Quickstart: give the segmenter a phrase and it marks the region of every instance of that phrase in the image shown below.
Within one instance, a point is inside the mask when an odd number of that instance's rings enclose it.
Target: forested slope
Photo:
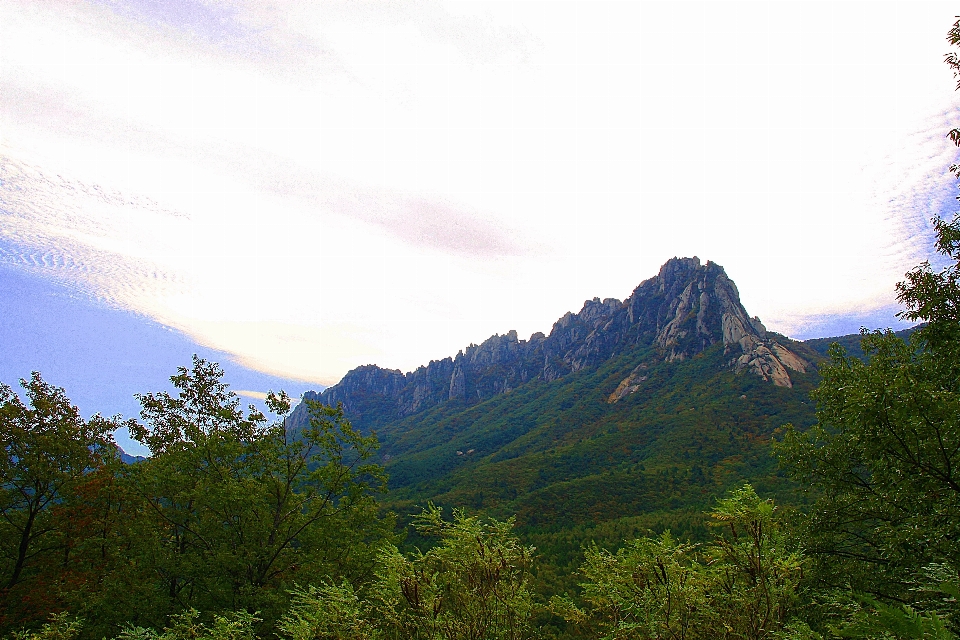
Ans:
[[[770,439],[785,422],[807,427],[816,420],[809,394],[818,380],[815,372],[795,375],[792,388],[778,387],[756,376],[737,374],[724,367],[723,346],[717,345],[688,361],[670,363],[659,360],[654,348],[638,348],[593,369],[550,382],[535,381],[471,407],[447,405],[381,429],[381,454],[391,481],[387,504],[402,513],[415,513],[430,500],[445,507],[464,507],[504,517],[515,515],[521,537],[537,546],[545,566],[575,568],[582,558],[582,544],[590,539],[613,547],[626,532],[669,528],[679,535],[706,536],[703,511],[728,490],[750,479],[762,493],[788,503],[797,499],[790,483],[777,472]],[[640,389],[616,403],[608,401],[622,379],[639,365],[646,363]],[[572,572],[562,572],[564,584],[551,585],[551,590],[571,587]]]

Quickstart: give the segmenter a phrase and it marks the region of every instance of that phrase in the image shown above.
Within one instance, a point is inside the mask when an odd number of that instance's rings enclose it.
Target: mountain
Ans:
[[[785,422],[805,429],[816,421],[809,395],[818,382],[815,365],[824,359],[815,349],[768,330],[742,307],[736,286],[719,265],[694,258],[673,258],[625,299],[587,300],[580,311],[559,317],[548,335],[537,333],[522,341],[513,330],[408,373],[367,365],[350,371],[336,386],[303,397],[332,405],[341,402],[355,427],[378,433],[381,459],[390,476],[386,505],[405,519],[428,502],[515,518],[518,532],[539,550],[543,592],[556,593],[573,588],[585,541],[613,547],[630,535],[668,528],[681,537],[707,538],[702,512],[727,491],[749,479],[760,493],[785,505],[803,498],[777,468],[769,443]],[[296,429],[308,421],[303,402],[287,421]]]
[[[799,342],[769,331],[743,308],[736,285],[719,265],[694,258],[673,258],[623,300],[595,298],[557,320],[548,335],[537,333],[522,341],[514,330],[407,373],[369,365],[350,371],[336,386],[303,396],[331,405],[341,402],[351,422],[365,432],[375,431],[381,444],[380,459],[390,476],[385,505],[400,515],[401,524],[427,503],[514,518],[519,535],[539,550],[538,590],[547,594],[574,591],[584,548],[590,542],[613,549],[632,536],[669,529],[680,539],[702,540],[709,537],[703,515],[729,490],[749,480],[760,494],[788,509],[808,499],[778,468],[770,443],[786,423],[804,429],[816,423],[815,406],[809,395],[819,382],[816,366],[824,360],[829,344],[838,340],[852,356],[862,357],[858,335]],[[288,427],[299,428],[307,422],[307,407],[302,402],[288,419]],[[407,544],[423,543],[411,532]]]
[[[146,459],[144,456],[136,455],[132,455],[125,452],[122,448],[118,446],[118,451],[121,462],[125,464],[135,464],[143,461]]]
[[[780,387],[792,387],[790,372],[807,373],[812,363],[789,348],[784,338],[768,333],[758,318],[750,317],[740,302],[737,288],[721,266],[694,258],[673,258],[662,266],[658,275],[641,283],[626,300],[593,298],[576,314],[569,312],[555,322],[549,335],[535,333],[527,340],[519,340],[516,331],[490,337],[479,345],[470,345],[455,356],[432,362],[409,373],[368,365],[352,370],[337,384],[318,394],[309,391],[304,397],[332,405],[341,403],[354,424],[364,430],[376,428],[453,401],[473,405],[515,389],[533,380],[548,382],[597,366],[637,346],[654,346],[658,358],[666,362],[682,362],[698,355],[715,344],[722,344],[727,366],[735,372],[747,371]],[[611,404],[635,392],[645,376],[642,368],[631,371],[609,396]],[[306,407],[302,404],[289,419],[294,428],[307,423]]]
[[[827,357],[830,344],[837,343],[842,347],[847,355],[864,361],[866,357],[861,347],[861,339],[862,337],[860,333],[833,337],[811,339],[804,341],[804,345],[808,347],[825,358]],[[895,332],[893,334],[908,342],[911,334],[917,329],[925,325],[922,324]]]

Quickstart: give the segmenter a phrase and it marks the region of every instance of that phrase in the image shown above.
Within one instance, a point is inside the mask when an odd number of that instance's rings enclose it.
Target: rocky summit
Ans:
[[[431,362],[409,373],[367,365],[348,372],[341,381],[318,394],[310,391],[303,397],[332,405],[340,402],[357,427],[371,427],[377,422],[395,420],[447,402],[473,404],[511,390],[533,379],[552,381],[579,370],[595,366],[639,344],[653,345],[660,359],[670,362],[686,360],[721,342],[727,364],[734,371],[758,376],[780,387],[792,387],[789,371],[804,373],[813,366],[786,346],[787,340],[767,332],[758,317],[750,317],[740,302],[738,289],[721,266],[694,258],[673,258],[664,264],[657,275],[641,283],[626,300],[596,298],[586,301],[578,313],[569,312],[555,322],[548,336],[538,332],[526,340],[518,339],[516,331],[490,337],[479,345],[471,345],[453,357]],[[608,398],[614,404],[637,389],[648,363],[640,363]],[[291,417],[293,425],[306,423],[305,407],[299,407]]]

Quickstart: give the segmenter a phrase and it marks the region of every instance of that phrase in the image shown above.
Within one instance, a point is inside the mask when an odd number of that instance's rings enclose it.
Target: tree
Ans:
[[[386,637],[446,640],[518,640],[531,637],[530,623],[533,605],[529,584],[534,549],[522,545],[512,531],[513,521],[484,520],[466,515],[463,510],[455,510],[452,522],[445,521],[440,510],[431,504],[416,519],[415,526],[422,535],[439,539],[439,544],[425,553],[417,552],[409,559],[390,544],[379,555],[376,579],[371,590],[372,607],[375,617],[380,619]]]
[[[700,638],[760,640],[789,634],[788,624],[796,613],[797,591],[800,580],[802,555],[784,536],[772,501],[760,499],[749,484],[720,501],[710,516],[719,533],[710,544],[700,545],[678,542],[667,532],[656,538],[649,537],[632,540],[615,553],[593,548],[588,550],[582,568],[582,607],[568,597],[553,599],[553,608],[559,614],[582,627],[593,626],[602,638],[616,639],[682,640]]]
[[[338,585],[326,582],[294,591],[290,609],[285,615],[278,626],[282,634],[293,640],[378,640],[383,637],[376,621],[371,620],[369,604],[361,600],[358,594],[350,583],[346,581]]]
[[[326,577],[361,581],[372,569],[375,544],[389,535],[391,520],[379,517],[375,495],[386,483],[381,467],[370,462],[378,444],[374,436],[364,437],[351,427],[341,409],[310,402],[310,425],[297,434],[286,430],[283,419],[291,404],[286,394],[268,394],[267,405],[280,418],[271,423],[251,405],[245,414],[239,408],[239,400],[222,381],[222,369],[195,356],[191,370],[182,367],[171,379],[177,394],[161,393],[140,396],[144,424],[131,422],[128,426],[133,437],[150,449],[151,457],[129,469],[127,483],[142,499],[142,521],[135,539],[138,570],[151,576],[157,586],[154,607],[139,605],[137,623],[158,626],[168,614],[193,608],[207,612],[244,610],[261,613],[264,628],[270,628],[291,599],[288,592],[299,582],[318,581]]]
[[[512,531],[513,521],[480,520],[457,509],[452,522],[444,521],[440,509],[430,505],[417,518],[415,526],[421,534],[439,539],[439,544],[426,552],[416,552],[410,557],[403,555],[393,544],[384,544],[379,555],[374,580],[359,593],[348,583],[339,584],[328,582],[297,591],[291,608],[278,627],[293,640],[335,639],[350,640],[364,638],[399,640],[518,640],[531,637],[530,621],[533,608],[532,595],[528,589],[533,549],[522,545]]]
[[[634,637],[661,640],[683,640],[697,636],[707,605],[706,575],[696,545],[678,542],[668,531],[656,538],[648,537],[631,540],[614,554],[594,546],[587,549],[580,572],[585,581],[581,584],[584,607],[577,606],[571,598],[555,597],[552,602],[554,611],[576,625],[593,627],[605,637],[618,638]]]
[[[960,565],[960,320],[957,315],[957,273],[960,221],[956,216],[952,221],[936,220],[937,248],[953,262],[937,272],[926,262],[910,272],[898,286],[898,297],[907,308],[902,317],[926,322],[913,333],[908,344],[890,332],[863,332],[862,347],[868,362],[847,357],[838,344],[831,347],[831,363],[820,368],[822,381],[815,394],[818,423],[803,434],[788,424],[783,441],[775,446],[782,465],[816,499],[805,524],[805,537],[819,589],[846,595],[846,605],[834,609],[833,616],[844,610],[851,616],[850,627],[857,634],[870,622],[876,630],[899,619],[897,629],[913,629],[927,637],[938,628],[939,615],[956,631],[957,620],[949,621],[957,602],[943,597],[944,590],[957,585]]]
[[[935,217],[936,248],[947,264],[938,270],[925,261],[905,275],[905,280],[897,285],[898,300],[906,307],[900,317],[923,323],[911,336],[909,344],[887,331],[861,332],[866,363],[847,357],[838,344],[831,347],[831,363],[821,368],[822,381],[815,393],[818,424],[804,434],[790,427],[777,450],[782,465],[817,498],[807,523],[811,556],[817,561],[816,572],[823,586],[838,589],[849,587],[882,603],[911,604],[921,611],[947,611],[956,605],[944,600],[938,584],[956,580],[960,562],[960,356],[960,216],[947,220]],[[947,37],[952,46],[960,45],[960,21],[956,22]],[[952,52],[946,60],[960,79],[960,59]],[[953,142],[960,144],[960,129],[948,133]],[[960,166],[952,169],[960,178]]]
[[[935,352],[924,349],[923,329],[908,345],[891,333],[864,333],[863,346],[870,359],[866,364],[848,357],[836,346],[831,352],[833,363],[821,368],[822,381],[814,396],[818,404],[818,424],[804,434],[788,427],[784,440],[777,448],[782,464],[819,499],[809,515],[810,553],[820,561],[819,573],[827,585],[839,588],[850,582],[858,591],[905,602],[915,599],[914,587],[924,565],[938,561],[960,567],[960,410],[956,378],[943,374],[954,366],[938,362]]]
[[[802,553],[784,533],[782,523],[775,516],[775,506],[772,500],[762,500],[750,485],[745,485],[720,501],[711,514],[712,524],[722,531],[708,548],[709,566],[713,575],[710,614],[714,619],[712,626],[716,633],[726,629],[724,637],[757,640],[773,637],[782,631],[796,613],[797,592],[802,574]]]
[[[80,621],[71,618],[65,613],[52,615],[39,629],[33,630],[22,629],[12,633],[10,637],[14,640],[74,640],[80,633],[82,625]]]
[[[1,625],[32,619],[57,606],[58,586],[71,567],[71,551],[78,542],[77,523],[65,516],[78,498],[109,462],[117,459],[117,449],[111,435],[117,424],[96,414],[89,420],[82,419],[77,408],[70,403],[63,389],[45,383],[35,371],[29,381],[20,380],[30,404],[25,404],[10,387],[0,383],[0,439],[4,452],[0,465],[0,587],[0,601],[3,612]]]

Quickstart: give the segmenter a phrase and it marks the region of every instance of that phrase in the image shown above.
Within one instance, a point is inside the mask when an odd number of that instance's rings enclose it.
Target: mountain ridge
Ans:
[[[455,356],[433,361],[408,373],[367,364],[349,371],[339,382],[320,393],[306,392],[304,399],[320,401],[330,406],[341,402],[348,416],[361,429],[370,429],[452,401],[471,405],[513,390],[535,378],[549,382],[578,371],[598,365],[638,345],[651,344],[664,362],[684,361],[721,342],[728,367],[738,373],[747,371],[777,386],[792,387],[790,372],[806,373],[813,365],[785,344],[789,341],[767,331],[758,317],[750,317],[740,301],[736,285],[721,266],[709,261],[702,265],[698,257],[668,259],[656,275],[640,283],[626,300],[594,298],[585,302],[579,313],[567,312],[554,323],[548,336],[536,331],[528,340],[519,339],[515,330],[493,335],[478,345],[471,344]],[[629,374],[607,401],[616,402],[635,392],[643,372],[638,369]],[[308,423],[307,407],[302,403],[290,416],[289,423],[294,429]]]

